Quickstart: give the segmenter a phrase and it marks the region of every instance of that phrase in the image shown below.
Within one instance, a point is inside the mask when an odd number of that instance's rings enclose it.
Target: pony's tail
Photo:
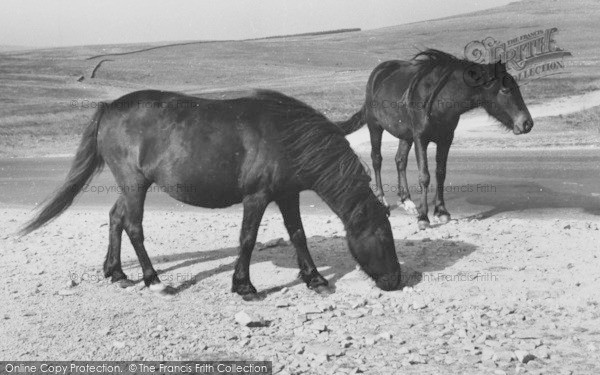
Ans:
[[[364,112],[365,114],[365,107],[363,104],[363,107],[349,119],[346,121],[340,122],[336,122],[336,125],[341,128],[345,135],[347,135],[356,131],[362,127],[365,123]]]
[[[74,199],[91,177],[103,167],[104,161],[98,152],[97,145],[97,135],[100,122],[105,110],[105,103],[100,103],[102,104],[93,117],[90,123],[85,129],[74,160],[64,183],[44,205],[42,209],[35,218],[23,227],[18,233],[22,236],[34,231],[55,218],[63,212],[73,203]]]

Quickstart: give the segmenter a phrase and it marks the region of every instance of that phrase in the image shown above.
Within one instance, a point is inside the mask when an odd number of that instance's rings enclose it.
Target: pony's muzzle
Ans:
[[[513,130],[514,134],[516,134],[516,135],[529,133],[532,129],[534,124],[533,120],[531,118],[527,118],[527,119],[519,124],[520,123],[515,123]]]
[[[376,286],[381,289],[385,291],[390,291],[399,289],[401,286],[401,275],[399,270],[398,272],[387,274],[380,277],[376,280]]]

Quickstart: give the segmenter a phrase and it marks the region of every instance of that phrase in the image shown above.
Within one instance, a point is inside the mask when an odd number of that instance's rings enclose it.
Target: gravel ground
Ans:
[[[274,374],[428,373],[503,374],[507,373],[600,374],[600,288],[600,246],[598,217],[588,215],[576,220],[496,216],[483,220],[463,218],[419,232],[414,219],[393,210],[391,219],[406,286],[402,291],[382,292],[359,270],[347,251],[342,224],[333,214],[304,215],[304,222],[312,255],[323,274],[330,279],[337,292],[325,298],[312,292],[298,281],[293,247],[288,243],[280,216],[273,210],[266,212],[251,268],[252,283],[266,295],[262,301],[246,302],[229,291],[242,213],[201,210],[170,212],[147,209],[145,221],[146,246],[163,281],[180,290],[173,298],[158,297],[140,284],[124,290],[103,279],[101,268],[107,245],[107,208],[73,208],[50,225],[20,240],[9,234],[32,215],[26,208],[0,208],[0,273],[3,287],[0,291],[0,360],[169,360],[248,359],[273,361]],[[139,281],[141,269],[124,234],[123,260],[126,274]]]

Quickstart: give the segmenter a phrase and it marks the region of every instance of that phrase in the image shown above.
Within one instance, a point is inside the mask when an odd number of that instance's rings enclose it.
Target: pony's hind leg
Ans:
[[[297,256],[297,260],[300,271],[300,276],[310,289],[314,290],[320,294],[325,294],[330,292],[328,285],[328,281],[319,273],[316,267],[307,247],[307,242],[301,219],[299,207],[299,193],[293,193],[275,201],[279,207],[283,217],[285,226],[288,232],[291,241],[295,248]]]
[[[121,195],[117,200],[110,212],[109,217],[109,243],[106,257],[103,268],[105,277],[110,277],[112,282],[118,282],[121,287],[127,287],[133,285],[122,270],[121,259],[121,246],[123,226],[124,206],[124,200]]]
[[[143,209],[146,193],[150,185],[149,181],[139,182],[124,186],[123,198],[124,202],[123,227],[129,237],[142,268],[144,284],[152,291],[162,294],[171,294],[171,290],[166,287],[161,283],[156,271],[153,267],[144,245],[144,237],[142,224],[143,218]]]
[[[450,221],[451,216],[445,207],[444,196],[444,185],[446,177],[446,168],[449,151],[453,137],[451,137],[442,142],[438,142],[436,154],[436,195],[434,212],[434,216],[438,218],[440,222],[445,223]]]
[[[408,141],[400,138],[395,159],[398,177],[398,197],[399,195],[398,207],[404,208],[406,212],[412,215],[417,215],[416,207],[411,198],[408,184],[406,176],[406,170],[409,152],[412,146],[412,140]]]
[[[256,241],[258,230],[265,210],[269,202],[264,194],[247,195],[243,201],[243,218],[240,236],[240,246],[239,255],[235,265],[232,281],[232,291],[242,296],[247,300],[257,299],[257,291],[250,281],[249,268],[251,257]]]
[[[428,207],[427,196],[430,180],[427,158],[427,150],[428,142],[420,137],[414,137],[415,145],[415,151],[419,172],[419,181],[421,192],[421,198],[417,208],[418,212],[418,228],[422,230],[429,228],[430,222],[428,216]]]
[[[389,205],[385,199],[384,194],[381,177],[382,158],[381,151],[381,145],[383,132],[383,128],[377,124],[372,123],[368,123],[368,127],[370,135],[371,145],[371,151],[372,165],[373,165],[376,183],[376,191],[375,193],[379,201],[389,210]]]

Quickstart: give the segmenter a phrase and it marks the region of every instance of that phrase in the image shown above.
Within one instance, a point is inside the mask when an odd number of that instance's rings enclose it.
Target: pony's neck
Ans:
[[[455,92],[455,96],[461,103],[457,112],[459,116],[465,113],[474,109],[482,106],[480,92],[474,87],[470,87],[464,79],[465,69],[460,67],[453,76],[453,83]]]
[[[436,98],[433,99],[432,113],[444,114],[446,115],[451,114],[452,117],[458,117],[463,114],[474,109],[482,106],[481,97],[477,88],[469,87],[464,78],[464,67],[457,67],[449,78],[444,87],[440,91]]]

